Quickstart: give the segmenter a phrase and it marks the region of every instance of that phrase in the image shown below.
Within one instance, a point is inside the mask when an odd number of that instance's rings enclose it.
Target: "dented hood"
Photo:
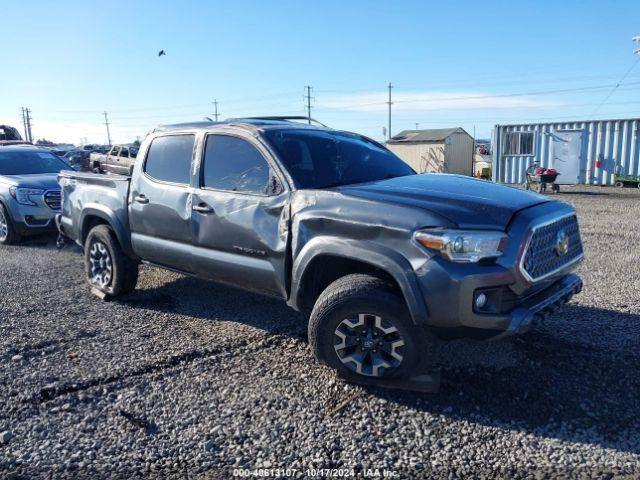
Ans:
[[[549,201],[545,197],[534,193],[465,176],[442,174],[419,174],[361,184],[351,185],[335,188],[343,194],[378,201],[395,203],[428,210],[443,216],[463,228],[476,228],[505,229],[516,211]]]

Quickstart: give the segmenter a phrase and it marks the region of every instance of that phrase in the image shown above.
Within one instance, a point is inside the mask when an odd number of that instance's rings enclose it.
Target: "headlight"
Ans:
[[[33,199],[41,196],[45,193],[45,189],[30,188],[26,187],[19,187],[11,186],[10,191],[11,195],[15,198],[18,203],[24,205],[37,206],[37,202]]]
[[[461,263],[475,263],[483,259],[500,257],[505,250],[508,238],[505,234],[500,232],[484,231],[440,230],[424,230],[415,232],[414,237],[419,244],[451,261]]]

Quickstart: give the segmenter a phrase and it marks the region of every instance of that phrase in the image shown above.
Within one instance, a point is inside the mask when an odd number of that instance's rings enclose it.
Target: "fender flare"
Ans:
[[[84,242],[89,232],[86,229],[87,217],[97,217],[103,219],[113,230],[123,250],[128,256],[135,257],[133,250],[129,233],[127,229],[117,217],[115,213],[104,205],[92,203],[83,208],[80,223],[80,238]]]
[[[313,239],[305,245],[295,259],[292,270],[291,283],[291,291],[288,303],[293,309],[300,310],[303,304],[302,297],[304,291],[301,287],[303,279],[307,269],[314,259],[320,255],[330,255],[366,263],[387,272],[398,284],[406,303],[412,319],[415,324],[424,324],[428,317],[428,311],[415,273],[409,262],[399,253],[387,247],[368,241],[344,239],[326,236],[321,236]]]

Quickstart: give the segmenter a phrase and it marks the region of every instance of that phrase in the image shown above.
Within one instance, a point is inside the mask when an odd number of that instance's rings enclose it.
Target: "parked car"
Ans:
[[[112,173],[124,175],[131,175],[132,171],[139,149],[138,145],[129,144],[125,145],[114,145],[109,152],[105,154],[97,153],[91,153],[90,160],[90,169],[96,173]]]
[[[85,171],[89,171],[89,161],[91,152],[81,149],[77,149],[67,152],[63,157],[66,162],[76,170]]]
[[[72,169],[64,161],[47,149],[28,145],[15,145],[0,148],[0,244],[17,244],[23,236],[55,230],[54,216],[60,209],[60,187],[56,179],[60,171]]]
[[[581,279],[571,272],[584,255],[575,211],[571,206],[540,195],[463,176],[439,174],[419,175],[381,144],[357,134],[275,120],[247,119],[230,122],[186,124],[156,128],[144,141],[131,177],[63,172],[58,176],[63,192],[62,210],[56,219],[61,234],[82,245],[88,281],[100,298],[115,298],[135,289],[140,261],[280,298],[297,310],[310,313],[309,340],[317,357],[347,377],[363,381],[412,375],[420,358],[432,356],[434,335],[494,338],[526,332],[536,320],[555,310],[583,288]]]

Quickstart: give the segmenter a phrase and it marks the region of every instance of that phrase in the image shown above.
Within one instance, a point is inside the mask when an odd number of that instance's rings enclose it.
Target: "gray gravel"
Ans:
[[[88,294],[78,248],[56,251],[53,238],[36,238],[19,247],[0,248],[0,478],[11,472],[19,477],[168,477],[221,478],[230,476],[234,467],[299,469],[348,467],[388,469],[404,479],[436,476],[534,478],[549,476],[640,477],[640,274],[638,248],[640,244],[640,191],[582,187],[569,189],[559,197],[578,208],[587,258],[579,269],[586,287],[571,305],[522,338],[492,343],[457,341],[441,346],[442,389],[439,394],[416,394],[346,385],[312,359],[306,340],[306,319],[287,308],[282,302],[147,267],[142,270],[138,290],[121,301],[105,303]]]

